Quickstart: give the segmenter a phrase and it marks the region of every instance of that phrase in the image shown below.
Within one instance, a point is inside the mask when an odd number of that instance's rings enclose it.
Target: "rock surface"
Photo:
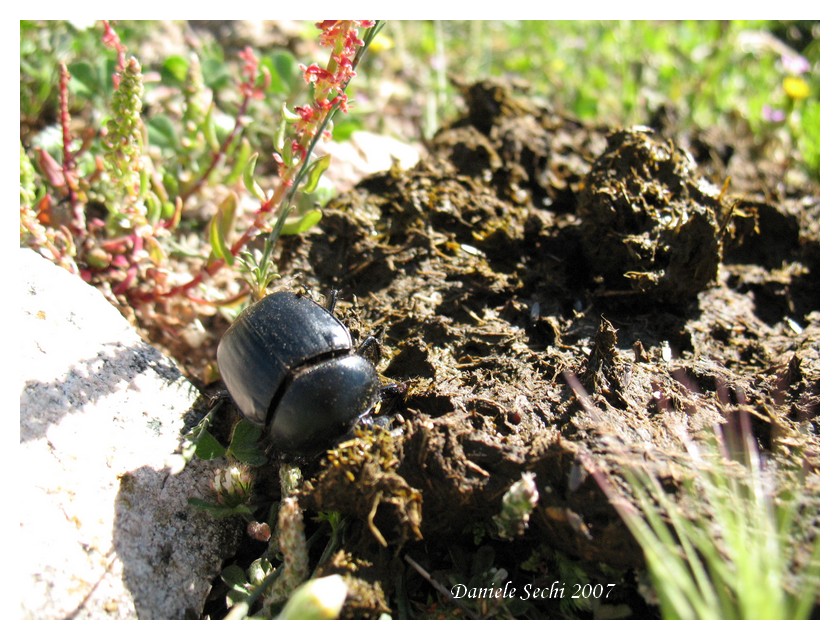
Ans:
[[[208,497],[214,469],[211,464],[186,464],[177,453],[184,422],[197,393],[171,361],[141,340],[127,322],[96,290],[26,248],[19,255],[23,273],[20,345],[20,467],[27,470],[20,506],[20,552],[26,563],[19,614],[25,618],[183,618],[199,616],[212,580],[235,538],[228,526],[187,505],[191,496]]]

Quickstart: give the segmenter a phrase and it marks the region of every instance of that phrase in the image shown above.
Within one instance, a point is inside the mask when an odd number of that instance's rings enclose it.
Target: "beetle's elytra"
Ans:
[[[323,450],[349,431],[361,416],[368,412],[377,400],[380,387],[377,371],[368,360],[354,352],[350,332],[331,312],[308,298],[289,292],[278,292],[268,296],[246,309],[226,332],[219,343],[217,355],[220,374],[234,402],[245,417],[255,423],[267,426],[273,443],[282,451],[294,454],[314,453]]]

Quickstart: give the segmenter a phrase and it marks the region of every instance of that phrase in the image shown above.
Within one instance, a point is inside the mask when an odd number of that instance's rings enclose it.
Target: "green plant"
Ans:
[[[338,110],[347,111],[346,87],[354,75],[357,66],[382,24],[375,21],[325,21],[318,24],[322,32],[320,43],[331,49],[330,61],[325,68],[315,64],[304,68],[304,78],[314,87],[311,104],[295,107],[294,111],[283,108],[283,119],[273,138],[280,183],[271,196],[267,196],[254,177],[258,154],[252,155],[243,174],[245,186],[260,203],[251,224],[235,243],[228,246],[223,241],[224,233],[216,233],[212,242],[213,256],[189,282],[158,294],[162,297],[185,293],[226,265],[231,266],[244,247],[264,229],[270,226],[271,230],[258,261],[246,258],[242,265],[250,277],[257,298],[263,297],[272,278],[273,264],[269,262],[280,234],[301,233],[319,221],[319,212],[309,212],[295,220],[288,220],[294,209],[294,199],[299,188],[305,193],[312,193],[329,163],[328,155],[312,161],[312,151]],[[249,83],[242,86],[247,98],[255,93],[258,62],[252,51],[247,50],[242,54]],[[225,228],[230,226],[223,221],[214,221],[214,228]],[[358,36],[358,25],[365,28],[364,41]],[[269,216],[276,213],[274,224],[269,226]],[[287,135],[288,124],[293,125],[293,131]]]
[[[819,588],[819,535],[813,543],[814,549],[805,566],[797,567],[795,563],[797,542],[791,532],[801,507],[796,495],[773,495],[751,434],[742,432],[742,458],[739,462],[729,452],[720,431],[712,445],[697,443],[680,431],[691,462],[683,489],[686,503],[681,503],[678,496],[665,490],[649,466],[624,469],[623,478],[630,487],[635,505],[620,497],[620,492],[592,460],[587,461],[589,468],[642,548],[663,616],[670,619],[801,619],[809,617]]]
[[[417,87],[416,94],[425,98],[424,135],[433,136],[439,123],[456,116],[459,110],[457,90],[446,81],[447,76],[470,82],[486,78],[516,78],[527,83],[531,94],[544,97],[577,118],[622,126],[649,123],[665,105],[679,130],[702,129],[745,120],[754,135],[771,140],[788,137],[801,149],[806,166],[817,175],[819,164],[813,149],[815,112],[819,102],[819,23],[797,25],[811,42],[800,55],[810,61],[810,69],[802,73],[812,92],[796,106],[803,111],[801,122],[788,118],[769,128],[763,110],[766,104],[779,109],[783,101],[782,82],[787,73],[783,62],[795,52],[784,43],[785,31],[794,27],[785,23],[766,21],[525,21],[420,21],[394,23],[397,45],[410,48],[399,56]]]
[[[286,618],[317,617],[337,617],[347,591],[338,599],[334,589],[328,589],[326,599],[332,603],[326,610],[334,612],[328,615],[311,613],[311,607],[317,609],[321,603],[319,587],[312,593],[304,587],[303,594],[298,589],[309,577],[307,542],[304,530],[303,512],[295,498],[284,498],[276,512],[276,525],[272,533],[266,553],[251,564],[247,574],[236,565],[229,566],[222,573],[222,579],[230,589],[226,602],[230,608],[227,619],[241,619],[246,617],[271,618],[279,615]]]
[[[163,64],[161,77],[181,90],[180,116],[174,119],[167,113],[144,114],[144,72],[109,22],[104,21],[102,42],[117,55],[114,64],[80,61],[58,67],[58,102],[60,141],[31,151],[38,161],[30,162],[25,147],[21,159],[21,241],[79,272],[85,279],[109,285],[115,294],[125,294],[130,303],[157,302],[176,296],[193,296],[192,290],[243,256],[242,267],[257,297],[264,295],[273,275],[272,255],[281,234],[300,234],[320,220],[320,212],[314,209],[292,219],[298,193],[313,193],[329,163],[329,157],[312,158],[315,143],[327,132],[335,112],[349,109],[345,90],[370,43],[383,24],[372,21],[325,21],[318,24],[322,44],[330,49],[330,61],[323,67],[314,64],[303,68],[305,82],[312,85],[312,102],[290,110],[283,107],[279,127],[273,136],[279,184],[267,196],[255,177],[258,158],[245,134],[251,104],[292,84],[290,55],[275,54],[261,59],[249,46],[240,53],[242,75],[238,87],[239,100],[233,117],[220,113],[213,93],[226,88],[229,76],[216,65],[204,64],[196,58],[169,57]],[[171,256],[186,257],[178,242],[183,213],[193,206],[208,185],[225,184],[206,232],[210,250],[194,261],[193,274],[187,281],[174,282]],[[79,137],[72,121],[72,89],[81,87],[92,104],[107,105],[102,120]],[[242,215],[238,180],[260,201],[257,210],[249,216]],[[247,227],[235,242],[228,239],[244,216]],[[261,253],[250,246],[270,231]],[[47,74],[39,72],[33,83],[47,83]],[[21,27],[35,30],[40,25],[27,23]],[[112,91],[106,80],[112,67]],[[95,107],[85,112],[91,118],[98,112]],[[108,211],[103,220],[96,208]],[[71,72],[80,76],[74,84]]]
[[[539,494],[535,480],[535,474],[528,472],[523,472],[521,479],[513,484],[503,496],[501,512],[493,518],[493,522],[497,529],[496,533],[503,540],[512,540],[523,535],[528,526],[531,515],[539,499]]]

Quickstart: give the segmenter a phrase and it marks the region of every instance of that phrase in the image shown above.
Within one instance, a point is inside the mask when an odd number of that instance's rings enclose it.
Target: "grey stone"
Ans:
[[[186,417],[198,393],[182,376],[173,362],[142,341],[128,323],[97,290],[28,249],[20,249],[23,278],[21,330],[19,336],[21,384],[19,457],[25,473],[20,502],[20,541],[25,577],[21,591],[20,617],[28,618],[115,618],[167,619],[199,616],[211,582],[235,542],[235,524],[217,521],[186,503],[191,496],[211,499],[214,465],[195,460],[185,464],[178,452]]]

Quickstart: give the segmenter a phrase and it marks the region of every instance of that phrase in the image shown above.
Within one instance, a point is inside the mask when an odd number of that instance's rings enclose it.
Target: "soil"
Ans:
[[[657,610],[645,584],[643,555],[610,501],[631,498],[622,479],[624,469],[647,468],[678,496],[688,469],[684,435],[703,441],[717,426],[733,446],[743,435],[755,442],[779,495],[793,486],[806,497],[797,531],[804,558],[819,527],[820,413],[819,185],[765,161],[749,140],[733,140],[718,132],[687,133],[669,130],[666,117],[645,127],[616,131],[579,122],[487,81],[465,89],[468,114],[438,133],[420,165],[373,176],[331,202],[318,229],[284,244],[279,288],[308,289],[317,300],[333,288],[342,295],[336,312],[358,340],[375,333],[382,343],[381,376],[400,387],[379,405],[373,426],[319,458],[302,461],[305,481],[299,495],[308,515],[334,510],[349,517],[341,547],[320,571],[345,573],[356,579],[343,615],[350,617],[508,617],[655,617]],[[584,610],[570,609],[569,600],[546,599],[522,604],[488,599],[467,604],[441,596],[434,588],[472,581],[474,586],[566,583],[617,584],[609,600]],[[528,523],[507,536],[496,526],[505,493],[528,472],[532,473],[540,497]],[[604,478],[614,489],[605,495]]]

